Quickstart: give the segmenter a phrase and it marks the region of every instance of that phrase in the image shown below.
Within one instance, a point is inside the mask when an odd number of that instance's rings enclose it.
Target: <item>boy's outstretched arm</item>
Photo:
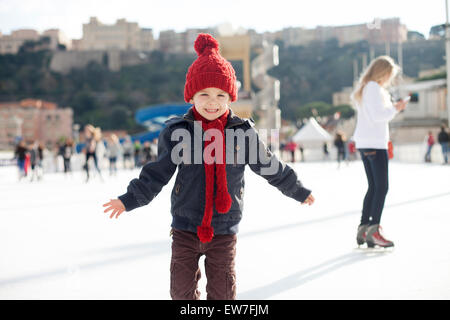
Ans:
[[[118,197],[118,199],[113,199],[109,202],[104,204],[105,209],[104,212],[112,211],[110,218],[116,216],[116,218],[125,211],[130,211],[134,209],[148,204],[161,190],[170,180],[177,168],[176,164],[172,161],[171,156],[172,145],[170,128],[166,127],[162,131],[159,137],[158,144],[158,157],[156,161],[148,163],[143,167],[138,178],[131,181],[128,186],[126,193]]]
[[[293,169],[285,163],[279,160],[265,145],[254,128],[253,127],[248,130],[253,130],[249,141],[250,145],[257,146],[258,155],[256,163],[249,161],[249,165],[252,170],[253,171],[267,180],[272,185],[279,189],[283,194],[304,204],[312,205],[316,199],[312,195],[310,190],[304,187],[302,183]],[[253,151],[251,147],[249,151]],[[253,148],[254,153],[255,148]]]

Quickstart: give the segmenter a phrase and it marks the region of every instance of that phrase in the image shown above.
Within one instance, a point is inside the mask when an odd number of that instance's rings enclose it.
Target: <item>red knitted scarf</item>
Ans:
[[[197,234],[201,242],[210,242],[215,234],[211,224],[213,213],[213,205],[214,203],[218,213],[227,213],[230,209],[232,201],[227,189],[226,164],[226,154],[224,129],[227,122],[229,112],[229,108],[221,117],[211,121],[206,119],[200,115],[194,105],[193,110],[195,121],[202,121],[202,127],[205,132],[209,129],[218,129],[222,134],[222,151],[222,161],[216,161],[218,160],[213,149],[211,156],[215,157],[214,163],[207,164],[207,161],[204,161],[206,187],[204,217],[203,217],[201,226],[197,226]],[[212,139],[206,139],[204,146],[205,150],[208,145],[212,143]],[[216,193],[214,198],[214,182],[216,182]],[[214,181],[214,173],[215,175],[216,181]]]

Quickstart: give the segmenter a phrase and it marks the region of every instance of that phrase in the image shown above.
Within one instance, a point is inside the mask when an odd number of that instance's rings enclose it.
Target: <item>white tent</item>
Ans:
[[[327,142],[333,139],[331,135],[319,125],[315,119],[311,117],[306,125],[305,125],[292,137],[293,141],[297,143],[320,142]]]

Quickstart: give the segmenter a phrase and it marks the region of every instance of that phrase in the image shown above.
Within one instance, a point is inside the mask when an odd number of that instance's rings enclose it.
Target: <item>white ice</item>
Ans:
[[[363,199],[367,185],[361,161],[356,161],[337,169],[336,162],[297,163],[293,165],[305,185],[312,190],[317,202],[309,208],[285,196],[247,168],[244,215],[238,236],[236,264],[238,299],[450,299],[450,166],[431,164],[406,164],[393,161],[390,165],[390,187],[382,219],[385,235],[396,243],[393,251],[370,251],[357,249],[355,238]],[[105,183],[97,178],[84,184],[82,172],[76,172],[72,178],[66,177],[61,173],[46,174],[41,182],[17,181],[16,167],[1,167],[0,173],[0,299],[169,299],[170,229],[170,195],[174,178],[149,205],[124,214],[117,219],[111,219],[103,211],[102,204],[124,192],[130,180],[139,174],[138,170],[120,171],[117,177],[110,177],[104,171]],[[200,261],[202,274],[199,287],[204,300],[206,281],[202,257]]]

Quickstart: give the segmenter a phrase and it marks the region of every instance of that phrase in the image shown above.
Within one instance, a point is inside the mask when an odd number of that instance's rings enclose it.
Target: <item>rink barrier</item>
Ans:
[[[422,143],[396,145],[394,141],[394,156],[393,160],[406,163],[424,163],[424,159],[426,150],[426,145]],[[336,148],[332,147],[329,150],[329,155],[326,159],[321,148],[305,148],[304,153],[306,162],[329,161],[334,161],[338,158]],[[62,156],[56,156],[51,152],[45,150],[42,164],[44,172],[62,172],[64,168]],[[72,157],[71,161],[72,171],[78,171],[83,170],[83,166],[85,162],[85,155],[82,153],[77,153]],[[432,149],[431,154],[431,163],[443,163],[443,157],[440,144],[435,144]],[[0,167],[13,166],[17,165],[17,161],[12,158],[13,152],[9,152],[0,157]],[[103,154],[97,154],[99,161],[99,165],[100,169],[105,169],[109,168],[109,161]],[[286,151],[278,151],[274,153],[285,162],[291,162],[291,157],[290,152]],[[117,158],[117,169],[123,169],[123,156]],[[297,163],[301,161],[300,151],[296,149],[295,154]],[[355,160],[360,159],[359,152],[357,152]]]

